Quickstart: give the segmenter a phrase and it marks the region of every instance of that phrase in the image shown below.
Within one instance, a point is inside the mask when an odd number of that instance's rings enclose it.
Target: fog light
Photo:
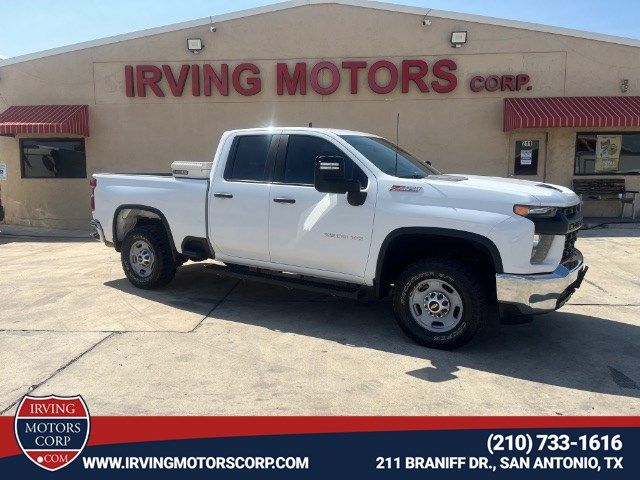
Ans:
[[[536,234],[534,234],[533,239],[533,249],[535,249],[537,248],[540,241],[540,235]]]

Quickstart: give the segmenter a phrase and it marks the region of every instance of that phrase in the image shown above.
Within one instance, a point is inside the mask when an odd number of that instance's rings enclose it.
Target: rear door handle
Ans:
[[[279,203],[287,203],[291,204],[295,203],[295,199],[291,198],[283,197],[277,197],[273,199],[274,202]]]
[[[233,198],[233,195],[229,193],[221,192],[217,193],[214,193],[214,197],[221,198],[226,198],[228,199]]]

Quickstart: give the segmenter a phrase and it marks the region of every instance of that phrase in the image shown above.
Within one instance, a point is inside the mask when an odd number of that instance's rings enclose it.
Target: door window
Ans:
[[[330,142],[321,138],[307,135],[289,135],[288,143],[284,161],[284,171],[281,177],[284,183],[288,184],[303,185],[314,185],[314,179],[315,159],[319,156],[339,156],[345,158],[345,169],[347,179],[356,180],[360,181],[361,188],[366,188],[369,180],[362,170],[337,147]]]
[[[537,140],[519,140],[515,142],[514,175],[537,175],[538,171],[539,141]]]
[[[246,135],[237,138],[232,149],[232,156],[233,160],[227,166],[224,176],[226,180],[265,182],[267,178],[267,160],[272,138],[272,135]]]

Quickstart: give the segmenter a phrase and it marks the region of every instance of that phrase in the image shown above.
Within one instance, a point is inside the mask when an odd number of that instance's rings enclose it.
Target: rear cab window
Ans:
[[[268,134],[257,134],[253,135],[244,135],[236,137],[233,142],[227,164],[225,168],[224,175],[225,180],[233,181],[265,182],[269,179],[268,170],[268,164],[269,154],[274,135]]]

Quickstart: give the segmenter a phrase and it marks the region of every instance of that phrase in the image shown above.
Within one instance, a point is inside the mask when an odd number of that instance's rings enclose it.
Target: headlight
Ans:
[[[528,217],[535,217],[539,218],[550,217],[554,217],[557,211],[557,207],[539,206],[514,205],[513,209],[514,213],[521,216]]]

